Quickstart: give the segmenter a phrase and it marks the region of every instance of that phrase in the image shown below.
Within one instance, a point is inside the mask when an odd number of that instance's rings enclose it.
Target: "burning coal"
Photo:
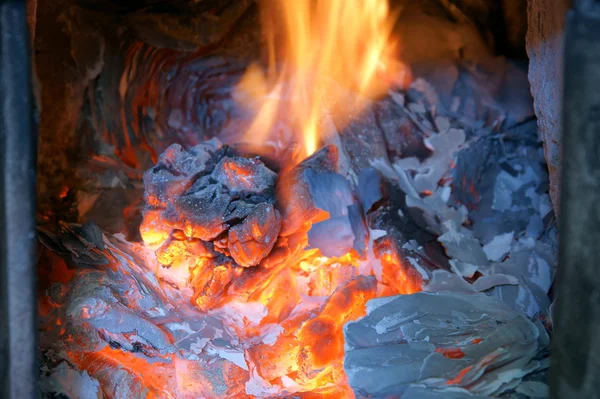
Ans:
[[[141,210],[140,241],[102,232],[95,224],[62,225],[58,233],[42,230],[42,292],[40,307],[45,391],[81,398],[372,398],[500,394],[515,388],[526,375],[546,368],[548,293],[552,279],[547,200],[543,193],[544,176],[535,139],[501,131],[504,118],[498,108],[471,107],[474,98],[456,98],[449,111],[433,88],[420,78],[409,86],[410,71],[392,56],[397,43],[391,34],[396,15],[384,0],[260,1],[261,18],[267,45],[267,67],[251,66],[235,88],[235,99],[253,114],[249,130],[241,129],[245,142],[226,145],[216,138],[204,141],[186,124],[180,109],[168,115],[168,125],[178,132],[177,143],[162,147],[151,141],[126,153],[115,152],[136,189]],[[145,110],[129,116],[138,126],[163,99],[161,83],[172,78],[167,73],[127,99]],[[173,66],[190,56],[152,50],[152,70]],[[234,78],[221,72],[224,63],[209,61],[209,81],[222,79],[230,91]],[[135,43],[127,56],[135,60],[123,76],[131,77],[147,47]],[[152,167],[143,172],[134,152],[146,151]],[[332,145],[325,124],[334,120],[338,145]],[[186,63],[186,75],[196,80],[196,64]],[[392,87],[400,88],[381,101],[372,100]],[[229,113],[231,103],[207,96]],[[283,126],[293,133],[287,142],[279,130]],[[94,159],[108,169],[107,157]],[[181,91],[170,90],[170,100]]]
[[[161,278],[182,290],[192,289],[191,302],[204,312],[218,312],[227,304],[253,304],[258,307],[254,327],[237,331],[238,337],[263,335],[274,326],[286,326],[273,344],[248,345],[248,353],[257,368],[258,375],[270,385],[285,377],[296,386],[293,391],[311,391],[330,385],[339,387],[344,384],[342,367],[343,349],[342,327],[347,322],[363,315],[365,302],[383,290],[390,294],[407,293],[420,289],[402,282],[398,261],[388,254],[382,264],[384,275],[397,276],[386,285],[360,271],[361,258],[366,263],[369,236],[362,209],[347,180],[336,172],[337,150],[334,146],[325,147],[301,163],[279,175],[265,166],[259,158],[247,158],[213,140],[187,151],[176,145],[172,146],[160,157],[157,165],[144,175],[146,206],[141,230],[146,246],[154,248]],[[300,310],[304,306],[305,297],[319,307]]]
[[[213,140],[186,151],[174,144],[144,176],[146,205],[141,231],[147,250],[128,246],[118,242],[108,242],[92,227],[72,231],[69,244],[59,240],[55,245],[89,252],[99,269],[70,276],[71,290],[57,293],[47,305],[57,323],[69,325],[69,336],[60,338],[71,343],[67,357],[71,363],[103,383],[103,392],[114,386],[136,395],[147,388],[157,397],[181,397],[191,393],[208,397],[234,397],[238,390],[259,397],[301,393],[343,398],[350,394],[343,369],[343,325],[364,315],[366,302],[384,291],[396,294],[414,292],[414,286],[403,286],[400,279],[389,287],[375,278],[374,273],[366,253],[370,238],[361,206],[344,177],[336,173],[337,148],[328,146],[278,177],[257,158],[247,158]],[[244,385],[229,383],[221,393],[213,380],[209,385],[194,382],[194,373],[232,373],[230,364],[212,365],[214,357],[226,360],[249,372]],[[382,264],[384,276],[399,272],[390,254]],[[136,352],[158,360],[158,370],[137,359]],[[207,369],[199,370],[194,360],[204,359]],[[325,257],[322,252],[335,253],[335,257]],[[221,378],[236,378],[223,374]]]

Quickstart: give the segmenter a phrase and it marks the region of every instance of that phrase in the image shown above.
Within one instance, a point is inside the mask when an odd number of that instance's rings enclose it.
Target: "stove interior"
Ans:
[[[536,72],[531,69],[526,0],[294,0],[140,0],[126,3],[106,0],[36,1],[30,15],[40,117],[38,185],[40,379],[44,398],[423,398],[548,397],[547,375],[552,327],[553,283],[556,269],[555,172],[548,132],[539,132],[532,93],[536,94]]]

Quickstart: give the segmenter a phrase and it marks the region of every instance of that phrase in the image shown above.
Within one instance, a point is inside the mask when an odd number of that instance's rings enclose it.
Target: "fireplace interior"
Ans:
[[[157,398],[550,398],[549,373],[554,326],[555,280],[558,261],[557,214],[559,199],[562,30],[569,3],[519,0],[179,0],[175,1],[35,0],[26,2],[33,67],[33,97],[39,118],[36,227],[39,244],[36,252],[38,360],[32,390],[44,398],[94,399]]]

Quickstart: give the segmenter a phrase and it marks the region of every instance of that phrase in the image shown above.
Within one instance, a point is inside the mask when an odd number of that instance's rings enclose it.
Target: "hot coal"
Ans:
[[[281,176],[277,189],[278,203],[283,208],[284,222],[282,230],[283,235],[309,228],[308,237],[310,248],[319,248],[323,255],[330,257],[339,257],[353,250],[363,258],[366,254],[366,245],[368,238],[368,233],[362,213],[362,209],[347,179],[336,172],[337,156],[338,149],[332,145],[324,147],[312,156]]]
[[[407,115],[404,109],[399,107],[390,99],[385,99],[377,104],[375,110],[377,121],[385,140],[388,155],[392,159],[411,157],[416,157],[422,160],[430,154],[430,150],[423,143],[424,135],[414,124]]]
[[[379,202],[383,198],[382,185],[382,175],[374,168],[370,167],[362,170],[358,178],[357,195],[364,211],[367,213],[372,210],[373,206]]]
[[[257,395],[259,391],[253,391],[259,389],[264,390],[265,380],[271,380],[282,373],[287,374],[299,373],[304,378],[310,378],[319,375],[323,379],[341,371],[344,346],[341,331],[345,320],[354,319],[364,314],[364,307],[367,301],[376,295],[376,280],[372,277],[360,276],[338,287],[321,307],[315,310],[315,316],[292,319],[283,324],[283,330],[275,342],[269,345],[275,357],[268,357],[263,354],[264,346],[253,347],[249,352],[251,358],[255,363],[261,378],[252,377],[251,382],[255,384],[248,393]]]
[[[171,246],[174,239],[196,239],[208,243],[217,240],[220,244],[219,248],[235,259],[237,264],[244,267],[257,265],[269,253],[277,238],[281,223],[279,212],[272,206],[276,174],[265,166],[258,158],[248,159],[229,155],[229,151],[214,140],[185,151],[178,145],[170,146],[161,156],[156,166],[144,174],[146,209],[143,228],[147,240],[153,241],[152,236],[158,233],[169,238],[167,245]]]
[[[175,264],[179,264],[187,259],[193,258],[194,259],[214,258],[219,255],[210,244],[198,239],[188,239],[180,235],[179,237],[170,237],[156,252],[157,259],[162,266],[169,267]]]
[[[391,233],[379,238],[373,242],[373,252],[382,264],[380,282],[387,287],[384,291],[387,295],[403,294],[411,294],[420,291],[426,274],[423,264],[422,258],[417,254],[410,250],[397,245],[398,232],[390,231]]]
[[[351,251],[364,258],[366,254],[368,235],[362,210],[347,179],[336,172],[337,150],[334,146],[326,146],[307,159],[295,166],[284,168],[280,176],[266,166],[259,157],[249,158],[239,156],[230,148],[213,139],[188,150],[176,145],[170,147],[161,155],[157,165],[144,174],[146,207],[141,228],[142,236],[146,244],[156,248],[156,258],[163,267],[175,269],[166,275],[176,286],[194,288],[193,302],[201,309],[210,310],[230,300],[231,295],[248,299],[256,289],[269,280],[270,270],[301,255],[304,249],[317,248],[326,257],[342,257]]]
[[[312,248],[319,248],[322,254],[328,257],[340,257],[354,250],[363,258],[366,256],[367,244],[369,234],[364,221],[360,205],[355,204],[346,207],[346,213],[339,216],[330,217],[329,219],[313,224],[308,234],[309,246]]]
[[[303,174],[303,177],[308,186],[309,192],[315,207],[327,213],[330,217],[337,217],[347,213],[347,208],[355,202],[349,181],[341,175],[336,173],[316,171],[313,169],[306,169]]]
[[[306,222],[322,220],[327,217],[326,210],[318,208],[311,194],[310,187],[311,177],[318,178],[317,173],[327,176],[335,173],[338,156],[338,149],[331,145],[323,148],[290,170],[282,174],[277,185],[278,206],[281,210],[283,221],[281,235],[286,236],[306,227]],[[325,197],[323,202],[326,206],[329,202]],[[321,186],[315,181],[313,187]],[[335,203],[331,206],[336,207]]]
[[[144,174],[145,198],[146,202],[151,205],[157,207],[165,207],[170,198],[183,194],[192,184],[197,176],[204,175],[214,167],[215,160],[213,157],[217,151],[221,148],[221,144],[217,140],[205,143],[193,148],[189,151],[185,151],[180,145],[176,144],[172,145],[160,155],[157,165],[149,171]]]
[[[55,250],[75,255],[65,263],[57,262],[49,264],[51,274],[61,277],[48,290],[42,305],[41,323],[44,331],[41,343],[47,357],[44,361],[50,370],[43,378],[45,391],[68,395],[80,387],[80,394],[91,395],[100,391],[108,398],[142,397],[147,394],[163,397],[228,397],[232,398],[304,396],[330,392],[350,392],[345,384],[328,387],[314,386],[313,379],[339,382],[344,350],[342,328],[345,323],[363,315],[366,302],[377,295],[377,280],[372,276],[357,276],[335,280],[329,289],[316,281],[322,273],[330,273],[329,268],[315,268],[311,278],[318,284],[319,290],[311,293],[310,286],[298,286],[303,277],[295,271],[294,263],[270,269],[259,267],[248,268],[237,278],[234,267],[221,263],[205,286],[210,292],[202,298],[212,302],[210,315],[201,305],[189,302],[185,292],[156,277],[143,246],[102,235],[103,249],[96,252],[103,261],[103,268],[91,268],[80,255],[85,253],[85,247],[68,244],[79,242],[85,230],[73,225],[57,235],[48,233],[45,242]],[[225,305],[220,293],[233,271],[234,280],[226,291],[233,301]],[[244,297],[236,294],[246,284],[255,290]]]
[[[311,248],[320,248],[324,256],[331,257],[340,257],[349,252],[353,247],[355,238],[351,223],[348,215],[330,218],[324,221],[315,223],[308,233],[309,244]]]
[[[249,195],[268,195],[273,188],[276,178],[276,174],[265,166],[258,158],[249,159],[239,157],[231,158],[226,156],[220,160],[212,174],[211,178],[215,181],[222,183],[232,195],[248,196]]]
[[[407,93],[391,93],[374,126],[370,115],[341,134],[339,147],[327,146],[297,165],[281,164],[281,149],[274,149],[268,160],[261,150],[237,149],[211,140],[196,147],[170,147],[145,176],[146,200],[142,233],[147,248],[106,235],[92,225],[72,227],[58,235],[46,235],[43,242],[59,256],[46,254],[53,283],[42,297],[44,360],[54,392],[71,392],[55,383],[65,377],[93,392],[98,387],[128,398],[145,391],[160,397],[313,397],[323,394],[352,396],[344,382],[342,324],[364,314],[364,301],[381,295],[412,294],[422,289],[441,298],[403,296],[404,300],[435,308],[429,315],[406,321],[395,334],[424,328],[440,339],[437,328],[419,322],[462,319],[461,307],[439,291],[453,291],[477,302],[481,292],[501,298],[487,309],[545,319],[555,264],[551,221],[540,149],[532,129],[518,132],[453,115],[438,104],[431,87],[420,82]],[[410,343],[401,341],[401,355],[419,354],[412,366],[430,378],[400,388],[405,397],[442,397],[466,395],[472,386],[451,386],[444,382],[459,375],[443,372],[449,361],[480,361],[480,341],[456,349],[413,333]],[[494,371],[487,368],[472,392],[512,390],[534,363],[523,363],[535,343],[527,339],[528,348],[509,347],[513,362]],[[387,373],[393,362],[382,364],[381,357],[398,355],[396,343],[382,346],[383,355],[371,356],[382,334],[365,329],[363,351],[379,363],[346,362],[347,370],[367,369],[360,378]],[[387,153],[380,151],[381,136],[372,152],[356,159],[347,177],[336,167],[344,157],[349,163],[369,140],[384,133]],[[475,331],[503,335],[506,324],[488,323]],[[387,311],[367,316],[375,325],[402,312]],[[402,115],[397,124],[385,124],[386,115]],[[526,383],[520,391],[543,391],[543,387]],[[352,137],[370,128],[368,139]],[[546,346],[541,328],[538,349]],[[449,375],[437,387],[439,373]],[[460,358],[461,352],[473,354],[473,359]],[[377,168],[361,169],[368,160]],[[112,174],[101,178],[111,184]],[[517,322],[517,330],[530,323]],[[389,380],[399,382],[395,373]]]
[[[146,244],[156,249],[156,258],[162,266],[173,269],[164,277],[181,288],[192,287],[194,291],[193,302],[202,310],[210,310],[230,300],[228,293],[235,279],[241,278],[245,268],[257,266],[269,256],[277,242],[282,223],[281,215],[275,207],[275,186],[277,175],[262,163],[259,158],[248,158],[237,156],[229,147],[223,146],[216,139],[185,150],[177,145],[170,146],[159,158],[158,164],[144,174],[146,208],[143,214],[141,233]],[[249,295],[256,287],[244,286],[245,296]],[[280,258],[280,250],[275,253]]]
[[[228,237],[228,247],[232,256],[239,265],[248,266],[256,265],[270,253],[278,236],[281,226],[281,218],[279,213],[272,204],[267,204],[263,203],[256,206],[250,215],[245,219],[243,223],[236,225],[229,230]]]

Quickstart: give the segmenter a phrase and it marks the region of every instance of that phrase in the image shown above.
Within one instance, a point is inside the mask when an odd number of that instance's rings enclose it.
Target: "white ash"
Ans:
[[[487,291],[500,298],[512,307],[530,316],[548,314],[549,304],[548,294],[556,268],[556,250],[555,229],[550,218],[551,208],[547,191],[548,174],[543,165],[544,161],[534,123],[527,122],[505,131],[495,132],[491,129],[480,133],[468,131],[464,139],[456,142],[451,146],[429,146],[432,154],[422,162],[413,157],[401,157],[390,163],[382,159],[372,163],[386,179],[395,182],[405,195],[406,208],[400,208],[399,213],[412,218],[421,227],[438,238],[449,258],[448,266],[456,274],[466,278],[482,275],[475,290]],[[431,89],[415,83],[412,93],[418,93],[394,102],[400,108],[408,106],[411,102],[420,101],[427,105],[425,114],[416,117],[434,119],[443,112],[443,107],[434,108],[427,103],[436,99],[428,93]],[[435,137],[447,135],[453,129],[442,129]],[[451,120],[451,128],[460,128],[460,123]],[[417,181],[428,181],[428,186],[418,186]],[[425,258],[429,258],[425,250],[416,251]],[[425,188],[428,194],[421,195]]]
[[[244,350],[220,319],[201,312],[190,304],[189,298],[182,298],[181,293],[167,285],[160,284],[153,272],[138,255],[135,244],[105,239],[105,250],[99,253],[108,261],[108,267],[98,270],[90,269],[84,265],[78,265],[72,280],[55,300],[65,304],[41,319],[43,323],[53,328],[42,335],[41,345],[45,352],[51,356],[51,362],[58,364],[75,362],[78,356],[98,356],[95,361],[99,366],[103,364],[102,355],[92,355],[96,351],[107,350],[128,352],[156,365],[156,378],[171,381],[155,393],[161,395],[176,391],[175,375],[184,378],[193,378],[199,367],[204,369],[202,394],[223,396],[236,387],[224,385],[219,370],[232,369],[227,363],[233,364],[242,371],[248,368],[244,358]],[[109,389],[108,381],[117,393],[115,398],[142,398],[152,389],[141,377],[107,359],[104,365],[105,372],[96,375],[92,379],[99,379],[103,390]],[[61,392],[55,384],[62,381],[60,375],[49,373],[48,384],[43,387],[46,392]],[[79,378],[73,373],[80,373],[85,377],[86,373],[69,371],[66,376],[69,385],[75,387]],[[177,362],[168,361],[163,355],[176,356]],[[64,365],[53,373],[66,373]],[[81,397],[86,399],[93,398],[89,393]]]
[[[367,385],[371,375],[374,389],[382,388],[381,381],[400,384],[393,393],[403,392],[406,397],[461,397],[529,389],[531,384],[519,385],[526,374],[548,367],[539,351],[549,343],[541,323],[532,323],[519,313],[532,317],[550,311],[548,293],[554,277],[555,261],[548,203],[544,185],[547,180],[539,156],[538,143],[525,140],[520,142],[510,132],[498,131],[499,123],[483,130],[484,121],[471,121],[446,115],[430,86],[415,84],[409,94],[392,93],[396,106],[407,112],[423,133],[422,146],[432,153],[419,159],[411,155],[403,158],[371,160],[384,177],[395,182],[404,193],[406,206],[397,210],[401,217],[417,219],[419,227],[444,243],[449,262],[457,273],[424,267],[424,260],[435,264],[427,249],[416,242],[406,249],[406,262],[418,272],[430,293],[374,300],[368,306],[369,316],[346,327],[346,333],[372,319],[373,323],[347,342],[348,356],[364,350],[366,364],[355,358],[345,365],[352,380],[357,375]],[[253,394],[259,397],[286,395],[285,390],[298,389],[288,376],[281,377],[281,386],[273,386],[264,379],[246,355],[243,339],[231,326],[255,326],[264,317],[264,310],[234,301],[209,315],[189,305],[190,293],[185,290],[173,290],[158,281],[154,272],[127,250],[128,244],[112,240],[105,242],[112,259],[117,259],[117,270],[113,261],[87,247],[92,240],[55,238],[59,253],[77,264],[76,276],[70,291],[65,292],[58,287],[51,298],[61,304],[69,304],[69,313],[64,306],[50,317],[66,317],[68,331],[86,338],[78,344],[87,350],[114,347],[150,361],[157,354],[170,354],[176,359],[173,363],[155,362],[155,377],[166,379],[165,392],[174,388],[172,373],[195,379],[203,387],[184,393],[192,397],[233,397],[238,394]],[[435,345],[455,342],[455,332],[448,330],[447,319],[467,330],[476,341],[475,333],[485,333],[491,345],[461,341],[461,348],[469,355],[459,359],[448,358],[435,351]],[[105,375],[112,376],[121,397],[142,397],[145,384],[125,369],[107,366]],[[74,347],[59,338],[58,326],[54,325],[41,342],[55,364],[70,360],[65,349]],[[476,376],[466,373],[468,384],[460,387],[446,384],[447,379],[457,377],[455,363],[472,365],[484,374]],[[271,346],[282,333],[280,325],[269,324],[256,338],[257,342]],[[372,196],[358,194],[366,212],[376,208],[381,196],[379,192]],[[381,264],[363,261],[358,270],[381,277]],[[227,369],[238,370],[242,392],[220,374]],[[337,217],[347,216],[350,196],[342,196],[339,204],[325,201],[323,207],[343,205]],[[509,362],[495,371],[483,365],[481,359],[491,353],[493,362]],[[314,303],[305,302],[292,313],[317,309],[319,300],[313,298]],[[511,322],[504,325],[486,324],[491,314]],[[459,301],[482,317],[478,319],[460,310],[461,306],[451,301]],[[393,306],[397,302],[403,303],[400,315],[382,310]],[[124,324],[110,322],[118,319],[129,322],[139,330],[132,334]],[[382,365],[381,358],[397,356],[401,363]],[[370,230],[366,252],[372,255],[374,230]],[[89,323],[83,323],[80,317],[84,311],[92,311]],[[518,331],[526,338],[520,344],[512,340]],[[349,234],[340,241],[347,248],[350,244]],[[390,374],[388,367],[408,370]],[[484,295],[480,291],[497,296],[505,303]],[[399,381],[398,374],[404,378],[415,376],[411,381]],[[102,284],[89,282],[85,274],[92,280],[101,278]],[[407,339],[400,343],[392,340],[401,336]],[[473,281],[462,277],[482,275]],[[361,338],[361,349],[355,344]]]
[[[61,362],[58,366],[54,368],[48,376],[42,377],[41,384],[41,390],[45,392],[51,392],[63,395],[71,399],[102,399],[103,396],[99,381],[90,377],[87,372],[80,372],[70,367],[67,362]]]
[[[391,164],[383,159],[372,163],[386,179],[396,183],[406,196],[406,208],[400,208],[398,214],[413,217],[426,230],[439,238],[449,259],[451,271],[425,269],[430,278],[424,278],[424,290],[444,296],[454,292],[467,297],[480,292],[495,296],[503,302],[496,301],[495,306],[515,313],[535,336],[534,327],[538,332],[534,352],[527,352],[525,347],[516,346],[514,355],[524,357],[494,371],[485,373],[479,383],[473,382],[462,388],[451,386],[436,386],[444,370],[439,364],[417,356],[415,350],[430,347],[432,336],[427,336],[417,341],[413,338],[400,345],[384,342],[378,333],[384,328],[384,324],[375,324],[375,320],[404,320],[415,313],[405,306],[399,317],[392,311],[374,314],[374,308],[391,306],[389,300],[368,307],[369,316],[347,327],[347,353],[346,368],[356,393],[376,398],[390,394],[416,398],[471,397],[486,397],[504,392],[506,397],[521,397],[513,391],[523,384],[522,390],[527,390],[527,375],[548,368],[546,347],[550,342],[541,320],[547,325],[551,322],[549,293],[556,267],[556,249],[555,228],[552,223],[547,192],[547,176],[534,123],[525,123],[512,131],[475,134],[469,132],[464,144],[456,150],[451,158],[452,168],[441,169],[433,174],[427,169],[425,176],[443,176],[424,197],[414,183],[420,172],[419,167],[427,162],[409,158],[397,160]],[[353,347],[348,332],[353,325],[357,332],[356,339],[364,348]],[[399,382],[414,370],[414,362],[423,365],[412,381]],[[409,245],[423,258],[428,259],[427,250],[417,243]],[[453,313],[451,309],[438,310],[440,318]],[[425,331],[418,318],[414,321],[416,331]],[[401,337],[405,327],[401,323],[394,332]],[[373,320],[371,337],[365,320]],[[402,96],[402,103],[395,101],[399,107],[412,100]],[[400,384],[385,390],[383,382]],[[535,326],[523,316],[536,317]],[[394,361],[385,362],[389,356],[397,356]],[[435,111],[431,110],[430,119],[435,119]],[[415,310],[422,311],[423,301]],[[409,296],[396,301],[410,301]],[[393,367],[397,368],[393,374],[387,374]],[[447,188],[450,195],[440,193]],[[439,307],[449,306],[441,301]]]
[[[516,392],[525,395],[530,398],[548,398],[550,395],[550,390],[548,385],[542,382],[536,381],[525,381],[516,388]]]
[[[447,221],[443,223],[444,234],[438,237],[438,241],[443,244],[447,255],[452,258],[464,263],[475,265],[475,272],[478,266],[487,264],[487,258],[479,241],[472,234],[468,229],[463,229],[459,230],[458,226],[452,221]],[[471,277],[471,274],[465,277]]]
[[[510,251],[510,247],[513,241],[514,236],[514,232],[510,232],[494,237],[494,239],[482,247],[489,261],[496,262],[501,261],[504,256]]]
[[[421,293],[380,301],[368,307],[368,315],[358,321],[348,323],[345,328],[346,348],[345,370],[356,395],[381,398],[413,391],[413,395],[421,389],[432,394],[440,391],[449,396],[458,387],[464,390],[461,394],[469,393],[484,396],[497,395],[514,388],[522,378],[545,366],[536,359],[547,340],[540,338],[540,329],[520,313],[511,310],[501,301],[482,294],[440,292],[436,293]]]
[[[453,159],[455,152],[459,150],[464,143],[466,138],[464,131],[457,129],[450,129],[442,133],[437,133],[432,135],[426,139],[427,147],[433,152],[432,156],[428,158],[423,162],[419,163],[416,158],[407,158],[397,161],[396,165],[406,170],[415,170],[416,174],[414,178],[415,188],[418,192],[423,192],[428,191],[432,192],[436,190],[440,179],[449,172],[451,163]]]

